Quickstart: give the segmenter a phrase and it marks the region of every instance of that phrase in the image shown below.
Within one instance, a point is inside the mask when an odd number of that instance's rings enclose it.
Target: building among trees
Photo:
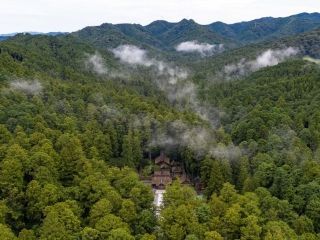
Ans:
[[[155,189],[165,189],[166,186],[171,184],[173,180],[178,179],[179,179],[182,184],[189,184],[190,182],[183,167],[181,163],[176,161],[171,161],[162,151],[159,156],[154,160],[155,162],[155,168],[154,173],[152,177],[152,187]]]

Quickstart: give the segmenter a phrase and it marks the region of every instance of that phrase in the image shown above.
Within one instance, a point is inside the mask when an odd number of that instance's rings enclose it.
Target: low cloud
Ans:
[[[86,67],[96,73],[96,74],[103,75],[108,73],[108,70],[104,63],[104,60],[98,52],[96,52],[96,53],[92,55],[88,55],[87,58],[86,63]]]
[[[150,58],[147,51],[139,48],[133,45],[123,45],[111,50],[117,59],[118,58],[123,63],[128,64],[134,66],[139,66],[150,67],[154,69],[156,75],[154,80],[160,89],[167,93],[169,100],[173,101],[185,97],[183,93],[189,94],[182,88],[178,95],[177,87],[182,87],[184,81],[188,76],[187,70],[180,68],[176,66],[172,66],[166,62],[158,60],[154,58]]]
[[[148,67],[156,64],[153,59],[149,59],[147,55],[147,51],[139,48],[137,46],[131,45],[121,45],[116,48],[111,50],[116,58],[120,59],[121,62],[126,63],[132,65],[139,65],[146,66]]]
[[[157,128],[149,144],[149,147],[159,147],[167,150],[171,149],[175,149],[179,147],[187,147],[191,149],[197,156],[196,157],[200,159],[207,155],[217,158],[222,159],[234,160],[240,157],[242,153],[239,147],[234,146],[232,143],[228,145],[221,144],[216,142],[215,134],[213,130],[202,126],[189,125],[181,121],[177,120],[166,124],[165,128]]]
[[[189,109],[196,113],[200,118],[211,123],[212,126],[217,126],[219,122],[220,112],[213,107],[205,105],[199,101],[197,91],[197,86],[188,79],[188,70],[172,65],[171,64],[148,56],[148,52],[135,46],[129,45],[123,45],[111,50],[118,59],[123,63],[132,66],[143,66],[154,70],[154,77],[151,79],[156,85],[167,97],[170,102],[177,106],[181,106],[184,109]],[[216,141],[214,130],[208,126],[204,127],[199,125],[193,125],[187,124],[181,121],[176,121],[164,123],[160,123],[154,119],[150,119],[154,127],[152,133],[152,137],[148,145],[150,148],[155,147],[159,147],[165,149],[174,149],[180,147],[189,147],[200,158],[208,154],[214,157],[229,159],[237,157],[241,152],[238,148],[232,145],[218,145]],[[134,127],[142,126],[149,121],[147,118],[137,118],[134,122]]]
[[[119,59],[123,63],[135,66],[153,67],[156,71],[156,74],[159,76],[168,78],[168,79],[171,84],[175,84],[179,79],[187,79],[188,75],[187,71],[178,67],[174,67],[167,63],[148,56],[148,52],[145,50],[133,45],[121,45],[116,48],[111,50],[115,57]]]
[[[213,45],[206,43],[200,43],[196,41],[185,41],[187,42],[183,42],[176,46],[176,51],[182,52],[195,53],[193,52],[198,53],[202,56],[208,56],[224,51],[224,47],[223,44],[216,44],[218,45],[213,44]]]
[[[86,54],[86,58],[85,63],[86,69],[94,73],[103,77],[114,78],[129,79],[129,74],[123,71],[121,72],[117,70],[110,68],[107,67],[105,63],[105,60],[98,51],[94,54]]]
[[[123,63],[135,66],[142,66],[152,68],[154,69],[155,75],[152,79],[160,90],[165,93],[170,102],[177,106],[186,107],[194,111],[201,119],[208,121],[213,125],[217,125],[219,121],[218,112],[212,106],[205,106],[198,100],[197,91],[197,86],[187,79],[189,75],[188,70],[185,69],[154,58],[149,57],[147,51],[132,45],[123,45],[111,50],[118,59]]]
[[[216,158],[221,159],[235,160],[240,158],[242,154],[242,150],[239,147],[232,144],[226,145],[220,143],[215,146],[216,147],[211,147],[208,154]]]
[[[276,65],[293,56],[297,54],[298,52],[298,50],[294,48],[290,47],[289,48],[278,50],[273,50],[269,49],[258,56],[256,60],[251,63],[251,66],[253,71],[258,70],[264,67],[272,66]]]
[[[243,76],[249,73],[257,71],[265,67],[274,66],[298,54],[298,49],[292,47],[288,47],[288,48],[277,50],[268,49],[262,53],[254,60],[249,61],[244,58],[239,61],[238,63],[234,64],[230,64],[225,66],[222,75],[227,78],[241,76]]]
[[[29,81],[23,80],[19,79],[21,80],[16,80],[11,82],[10,84],[10,88],[13,90],[15,90],[23,92],[29,95],[35,95],[41,93],[41,92],[43,88],[41,84],[38,80]]]

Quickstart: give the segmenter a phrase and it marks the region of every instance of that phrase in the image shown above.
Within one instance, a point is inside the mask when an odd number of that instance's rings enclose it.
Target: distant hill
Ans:
[[[251,43],[255,43],[262,42],[266,40],[275,39],[291,36],[320,28],[320,13],[303,13],[287,17],[279,18],[268,17],[246,22],[242,22],[233,24],[229,24],[218,22],[206,25],[201,25],[192,20],[184,19],[177,23],[173,23],[161,20],[155,21],[145,26],[137,24],[111,24],[107,23],[97,26],[87,27],[71,34],[93,44],[97,47],[107,49],[111,47],[115,47],[121,44],[130,44],[163,50],[172,51],[176,45],[182,42],[195,40],[199,42],[203,42],[211,44],[224,44],[226,48],[233,48]]]
[[[138,24],[115,24],[105,23],[99,26],[95,26],[87,27],[71,34],[97,47],[106,49],[123,44],[131,44],[160,50],[173,51],[175,46],[182,42],[194,40],[210,44],[224,44],[226,48],[233,48],[251,43],[256,43],[291,36],[320,28],[320,13],[300,13],[300,14],[279,18],[267,17],[250,21],[231,24],[227,24],[222,22],[215,22],[211,24],[205,25],[198,24],[193,20],[184,19],[179,22],[175,23],[159,20],[153,22],[145,26]],[[65,32],[50,32],[46,33],[40,32],[24,32],[33,35],[47,35],[54,36],[68,34]],[[10,33],[8,34],[0,34],[0,41],[4,40],[19,33]]]
[[[115,47],[122,44],[134,44],[139,46],[144,44],[161,48],[163,47],[162,43],[157,40],[149,34],[149,32],[145,30],[143,26],[135,24],[124,24],[116,25],[105,23],[100,26],[94,27],[87,27],[79,31],[71,34],[94,45],[97,47],[104,48]]]
[[[251,21],[232,24],[227,24],[220,22],[213,23],[207,26],[213,31],[216,32],[225,37],[241,43],[260,42],[268,39],[272,39],[284,37],[306,32],[320,27],[320,13],[300,13],[302,14],[293,15],[288,17],[278,18],[267,17]]]
[[[65,32],[50,32],[46,33],[40,32],[24,32],[20,33],[18,32],[14,32],[16,33],[0,34],[0,41],[2,41],[14,36],[18,34],[22,34],[39,35],[56,36],[61,35],[65,35],[69,33]]]
[[[131,44],[164,50],[173,50],[176,45],[182,42],[196,40],[200,42],[205,42],[211,44],[224,44],[229,45],[233,42],[211,30],[206,26],[200,25],[192,20],[183,19],[183,20],[177,23],[171,23],[164,21],[156,21],[146,26],[144,26],[137,24],[119,24],[115,25],[111,24],[102,24],[101,26],[93,27],[87,27],[77,32],[72,33],[72,34],[101,48],[106,48],[115,47],[121,44]]]
[[[215,32],[210,30],[207,26],[197,24],[195,21],[191,20],[183,19],[183,20],[175,24],[166,23],[167,29],[161,33],[158,32],[158,35],[153,35],[162,41],[165,44],[173,47],[182,42],[196,40],[200,42],[204,42],[212,44],[222,43],[227,44],[231,43],[230,40]],[[152,23],[144,28],[148,29],[151,28],[152,30],[156,29],[156,24],[159,24],[160,23]],[[158,30],[160,27],[158,25]]]
[[[0,36],[0,41],[6,40],[8,37],[4,36]]]

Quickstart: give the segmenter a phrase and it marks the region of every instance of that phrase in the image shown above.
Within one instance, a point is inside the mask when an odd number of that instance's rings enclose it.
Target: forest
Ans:
[[[69,34],[54,36],[19,34],[0,42],[0,239],[7,240],[206,240],[272,240],[320,240],[320,107],[320,31],[312,29],[306,33],[296,29],[293,34],[283,32],[259,41],[251,34],[248,40],[239,35],[231,40],[227,38],[238,33],[230,28],[227,35],[214,34],[206,28],[184,21],[176,26],[157,21],[148,27],[151,38],[134,29],[138,26],[114,26],[104,25]],[[167,186],[159,217],[153,202],[153,189],[141,181],[141,176],[150,176],[154,170],[153,159],[163,151],[175,161],[182,163],[192,183],[184,186],[178,179]],[[227,46],[213,54],[182,52],[164,46],[193,39],[200,32],[202,41],[222,42]],[[184,33],[173,39],[172,34]],[[195,188],[196,182],[202,188]],[[119,42],[119,38],[127,41]]]

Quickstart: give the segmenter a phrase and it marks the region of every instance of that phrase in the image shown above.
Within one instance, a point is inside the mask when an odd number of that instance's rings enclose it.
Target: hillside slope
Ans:
[[[118,25],[103,24],[99,27],[89,27],[79,32],[63,36],[36,36],[21,34],[0,42],[0,239],[19,240],[77,239],[90,240],[114,239],[139,240],[278,239],[311,240],[320,238],[320,111],[320,69],[318,61],[320,46],[320,31],[316,30],[271,41],[260,38],[262,42],[243,46],[243,41],[233,49],[226,47],[225,52],[206,57],[177,54],[172,48],[180,42],[192,40],[230,44],[234,42],[190,20],[184,20],[176,24],[159,21],[146,27],[126,24]],[[181,184],[179,179],[172,178],[173,183],[167,186],[159,218],[153,204],[153,193],[150,185],[143,184],[140,179],[150,179],[155,173],[167,170],[155,165],[153,160],[163,151],[177,166],[183,166],[183,171],[190,180],[190,185]],[[133,45],[111,49],[123,44]]]
[[[320,24],[320,13],[300,13],[302,14],[293,15],[288,17],[278,18],[266,17],[268,18],[263,18],[246,22],[242,22],[233,24],[227,24],[220,22],[213,23],[208,26],[213,31],[218,33],[223,36],[234,40],[243,43],[248,43],[259,42],[267,40],[280,38],[290,36],[292,36],[319,28]]]

